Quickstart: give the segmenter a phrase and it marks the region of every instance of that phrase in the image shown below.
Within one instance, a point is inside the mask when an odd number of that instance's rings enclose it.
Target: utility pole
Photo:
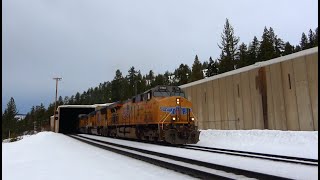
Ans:
[[[56,108],[57,104],[57,100],[58,88],[58,80],[59,82],[62,78],[57,77],[52,79],[56,80],[56,91],[55,102],[54,113],[53,128],[53,132],[55,132],[55,126],[56,122],[55,124],[56,118],[56,112],[57,106]]]

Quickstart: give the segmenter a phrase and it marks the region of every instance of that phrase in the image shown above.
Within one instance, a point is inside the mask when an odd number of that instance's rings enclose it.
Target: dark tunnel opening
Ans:
[[[59,133],[70,134],[77,133],[79,123],[78,119],[78,115],[81,114],[87,114],[95,110],[95,108],[80,108],[64,107],[60,107],[59,128]]]

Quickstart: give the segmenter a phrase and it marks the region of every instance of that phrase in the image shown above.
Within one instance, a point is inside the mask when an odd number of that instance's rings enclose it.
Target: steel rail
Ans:
[[[76,135],[77,137],[72,137],[79,139],[83,138],[81,141],[85,141],[84,139],[86,139],[100,143],[117,147],[135,151],[146,154],[152,155],[169,159],[195,165],[201,166],[212,169],[217,170],[223,171],[227,173],[232,173],[238,175],[242,175],[250,178],[263,179],[261,180],[274,179],[289,179],[287,178],[273,175],[256,172],[226,166],[210,163],[192,159],[161,153],[142,149],[118,144],[92,138]],[[190,169],[184,169],[185,167],[183,168],[178,165],[177,169],[171,169],[173,170],[181,172],[185,174],[188,174],[192,176],[197,177],[204,179],[208,178],[208,174],[209,173],[205,172],[206,174],[201,175],[202,171],[195,169],[192,170],[194,171],[190,171]],[[219,178],[218,179],[221,177],[213,177],[215,176],[219,176],[217,175],[212,174],[212,177],[208,179],[213,179]],[[153,161],[151,160],[143,160],[144,158],[140,159],[147,162]],[[173,167],[173,165],[165,166],[167,165],[161,167]],[[125,155],[125,153],[121,151],[120,155],[121,154]],[[102,145],[97,145],[100,147],[105,147]],[[141,158],[140,156],[135,159],[137,159]],[[93,145],[95,143],[89,142]],[[113,152],[117,151],[119,150],[113,150]],[[161,162],[160,164],[164,163],[165,162]],[[135,155],[129,155],[131,156],[129,157],[133,156]],[[80,138],[76,138],[78,137],[82,137]],[[178,168],[182,168],[181,170]],[[187,173],[190,172],[192,173]]]
[[[203,151],[208,152],[224,154],[233,155],[238,156],[255,158],[271,160],[276,161],[278,161],[290,163],[304,164],[305,165],[318,166],[318,160],[316,159],[304,158],[288,156],[278,155],[262,153],[252,152],[242,151],[238,150],[234,150],[219,148],[205,147],[201,146],[187,145],[178,146],[178,147],[188,149]]]

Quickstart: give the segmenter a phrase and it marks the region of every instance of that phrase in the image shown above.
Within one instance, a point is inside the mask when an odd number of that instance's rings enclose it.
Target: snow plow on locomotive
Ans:
[[[123,102],[117,102],[110,105],[99,110],[92,112],[87,115],[79,114],[79,132],[84,133],[94,134],[112,137],[119,137],[143,140],[161,142],[167,142],[173,144],[194,144],[198,142],[200,132],[195,124],[196,119],[192,111],[192,104],[185,96],[184,92],[178,86],[157,86],[141,94],[139,94],[130,99]]]

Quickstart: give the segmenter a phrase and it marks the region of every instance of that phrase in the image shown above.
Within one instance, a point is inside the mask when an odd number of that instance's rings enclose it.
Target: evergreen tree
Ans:
[[[137,80],[138,82],[137,76],[137,72],[134,67],[133,65],[129,70],[128,73],[127,79],[129,86],[128,91],[129,96],[134,96],[135,94],[135,87],[136,89],[135,85],[137,85]]]
[[[154,73],[151,69],[148,74],[147,76],[146,74],[146,79],[148,82],[147,89],[149,89],[155,86],[155,81],[154,83],[155,78]]]
[[[264,31],[262,36],[262,40],[260,45],[258,57],[258,61],[264,61],[272,59],[276,57],[274,45],[274,36],[275,36],[272,28],[271,27],[269,31],[265,26]]]
[[[155,85],[163,85],[165,81],[165,79],[164,75],[160,74],[158,74],[155,78],[155,82],[154,80]]]
[[[12,138],[13,137],[17,135],[17,128],[16,123],[17,125],[17,120],[15,117],[18,113],[17,108],[16,110],[16,105],[13,97],[11,97],[3,114],[2,115],[2,139],[5,139],[9,137],[9,130]]]
[[[285,48],[285,45],[282,39],[277,37],[276,35],[274,39],[275,56],[276,57],[280,57],[282,55]]]
[[[191,76],[190,79],[191,77],[191,82],[199,80],[204,78],[203,76],[202,69],[202,65],[198,58],[197,54],[195,57],[195,58],[192,68]]]
[[[218,74],[218,65],[217,61],[213,61],[211,57],[209,59],[207,74],[207,77],[210,77]]]
[[[116,74],[112,82],[112,101],[114,102],[118,101],[123,100],[125,99],[124,95],[123,82],[124,79],[120,70],[118,68],[116,71]]]
[[[246,44],[242,43],[239,47],[239,57],[237,61],[237,68],[245,67],[245,66],[249,65],[248,58],[248,50]]]
[[[296,45],[294,49],[294,52],[297,52],[301,51],[301,47],[298,45]]]
[[[174,72],[174,74],[177,79],[178,80],[177,85],[180,85],[185,84],[189,82],[189,78],[191,74],[191,71],[188,65],[186,64],[180,64],[179,68],[177,68]]]
[[[140,70],[139,71],[138,69],[136,78],[137,84],[137,94],[140,94],[146,91],[147,85],[146,79],[143,79],[143,77]]]
[[[77,92],[75,96],[75,104],[80,104],[81,102],[80,103],[80,98],[81,96],[79,92]]]
[[[308,40],[309,44],[308,42],[308,48],[316,47],[315,46],[315,35],[311,29],[310,28],[308,36],[309,42]]]
[[[287,43],[286,41],[284,50],[283,55],[285,55],[292,54],[294,51],[294,46],[292,46],[288,41]]]
[[[202,64],[202,69],[207,69],[208,68],[208,64],[210,64],[206,61],[205,60]]]
[[[309,43],[306,35],[304,34],[306,33],[302,33],[302,35],[300,43],[301,50],[303,50],[307,49],[309,45],[308,46]]]
[[[63,100],[62,96],[59,96],[57,104],[57,106],[63,105]]]
[[[258,40],[256,36],[254,36],[253,41],[249,44],[248,53],[248,59],[247,59],[248,61],[246,65],[246,66],[249,65],[256,64],[254,63],[258,62],[258,58],[259,50],[260,46],[259,45],[260,42]]]
[[[69,97],[67,96],[65,96],[63,102],[63,104],[69,104]]]
[[[222,50],[219,61],[220,61],[219,66],[219,70],[221,73],[233,70],[235,69],[235,60],[237,57],[238,53],[238,49],[237,45],[239,41],[239,37],[237,37],[234,35],[234,31],[227,18],[226,20],[226,24],[224,25],[224,29],[222,35],[221,33],[222,42],[221,40],[221,45],[222,46],[218,45],[221,50]]]

